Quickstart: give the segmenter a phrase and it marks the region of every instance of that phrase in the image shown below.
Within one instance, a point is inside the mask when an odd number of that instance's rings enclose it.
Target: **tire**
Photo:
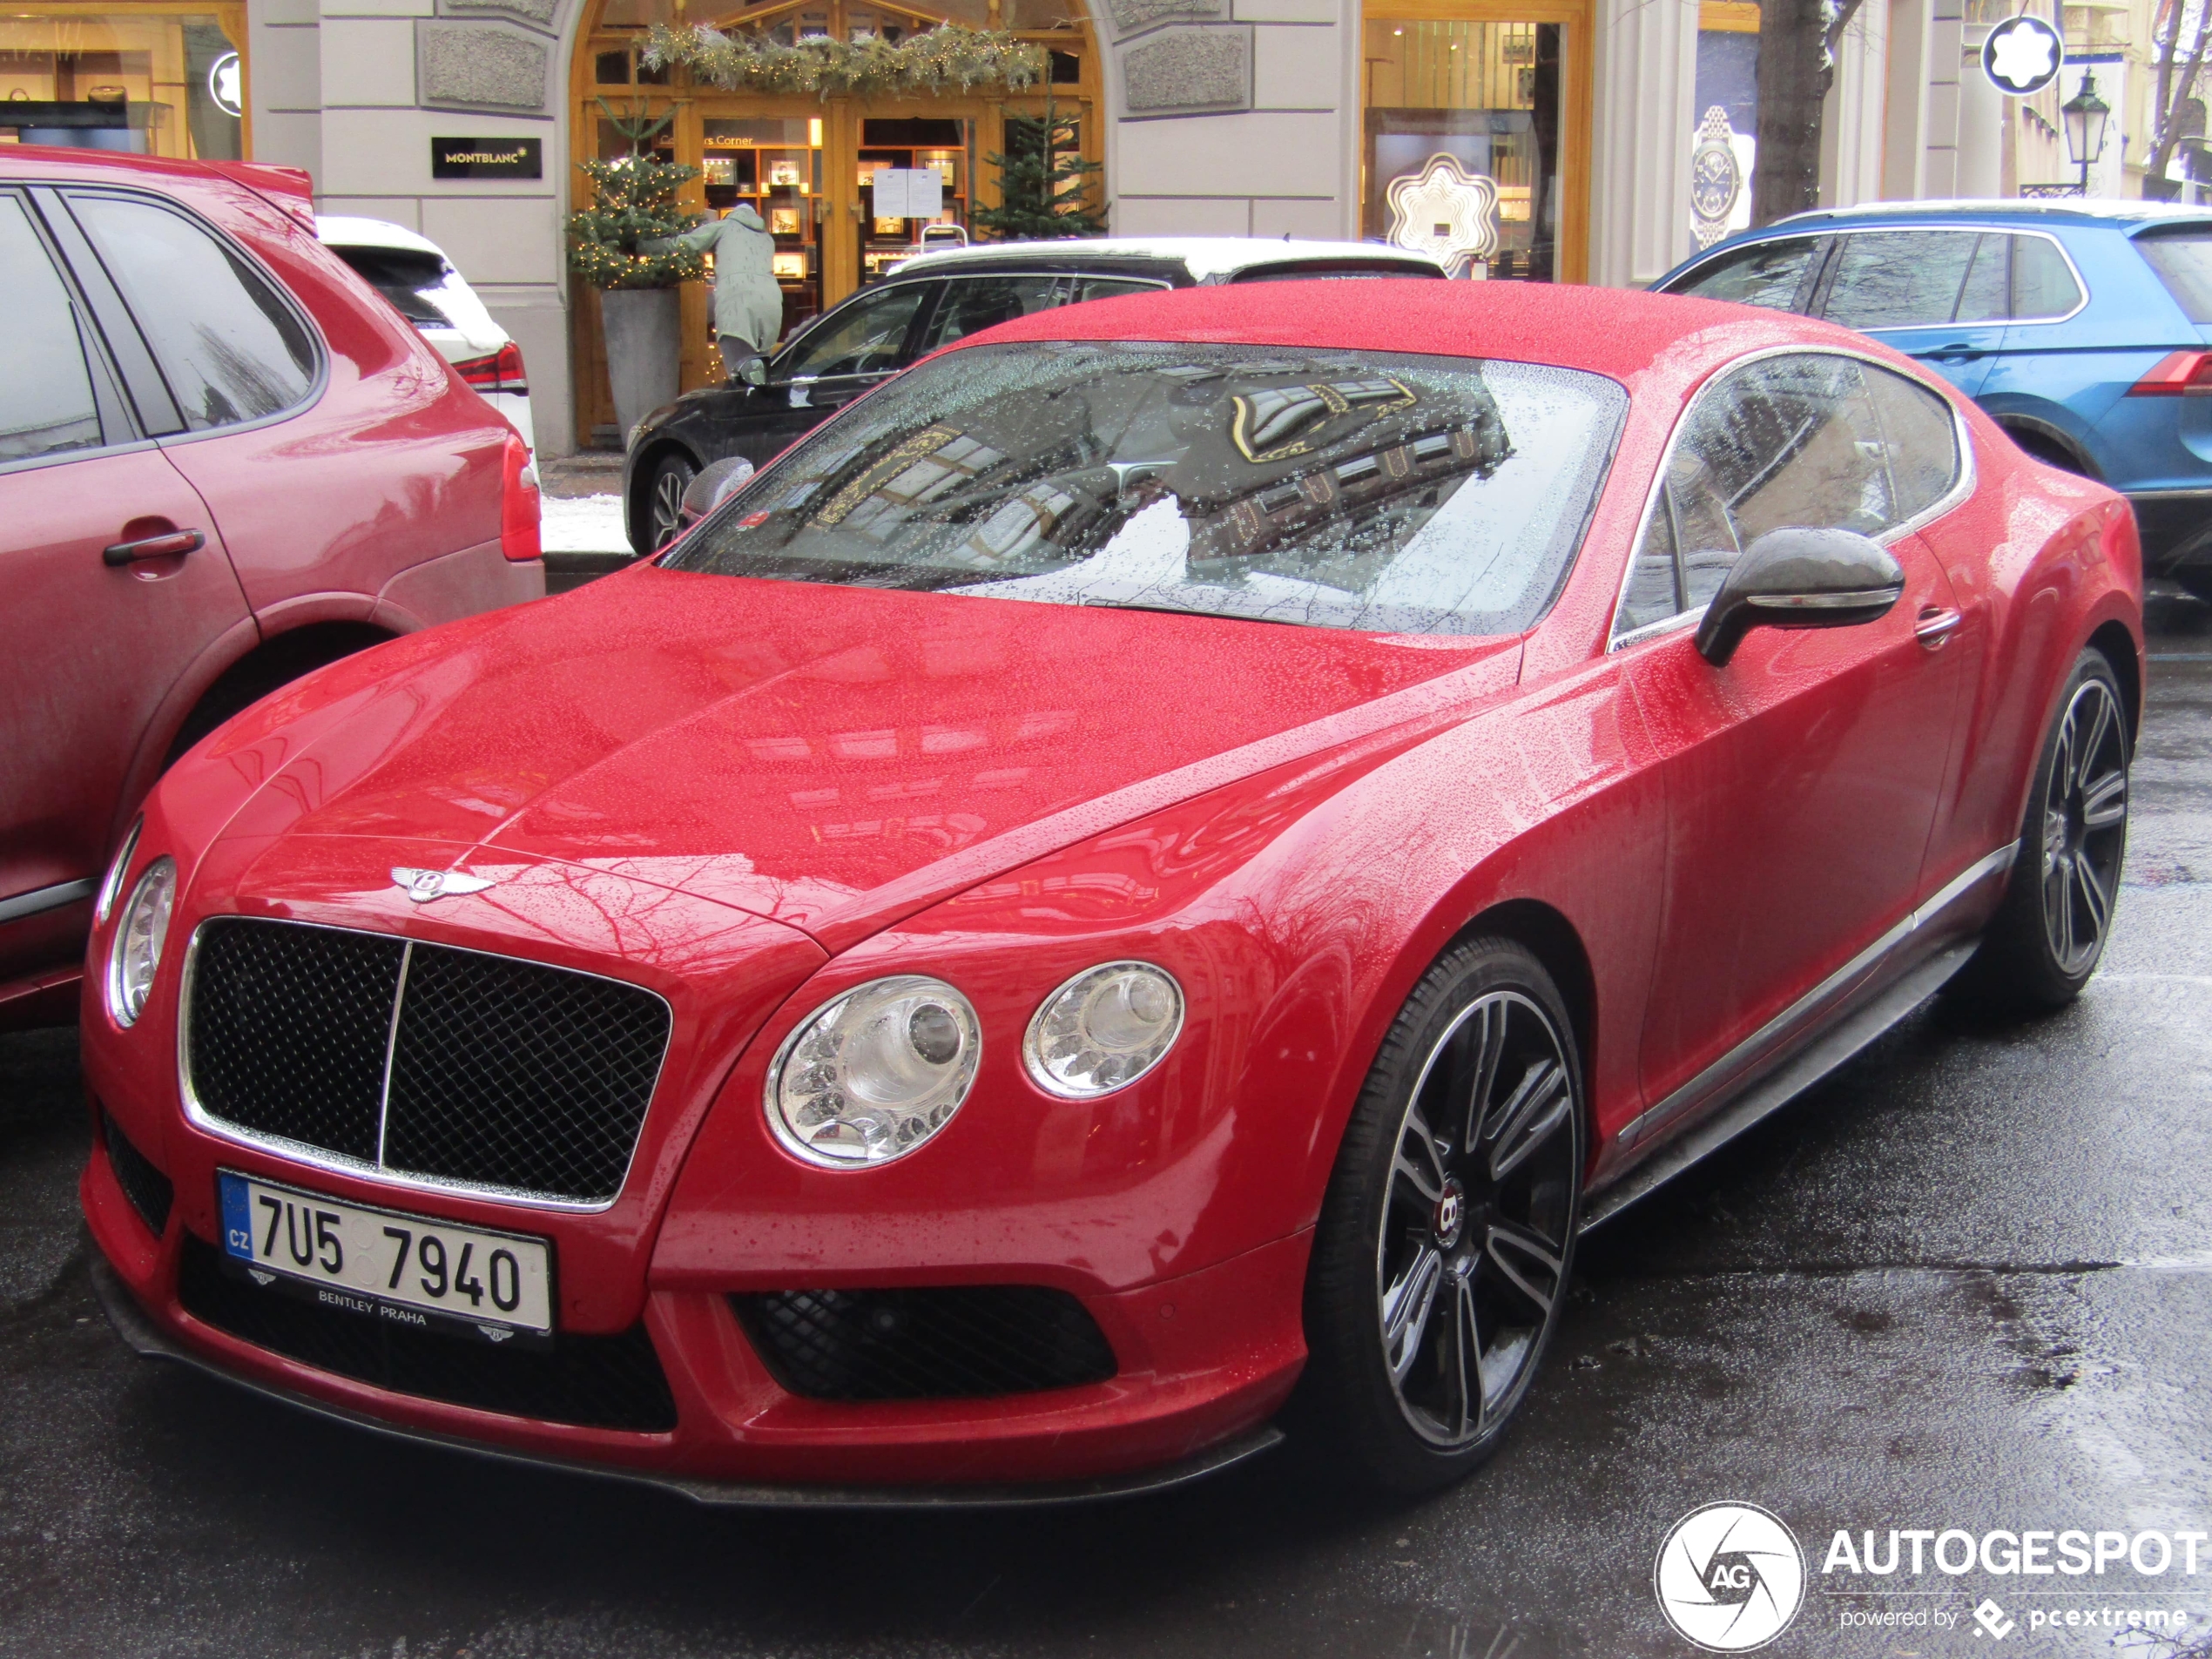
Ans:
[[[1554,981],[1532,954],[1511,941],[1482,938],[1448,951],[1417,985],[1382,1044],[1341,1143],[1316,1231],[1304,1309],[1310,1359],[1290,1413],[1294,1434],[1330,1478],[1370,1494],[1402,1498],[1440,1488],[1472,1473],[1498,1446],[1554,1336],[1572,1270],[1584,1150],[1584,1091],[1572,1026]],[[1477,1359],[1470,1379],[1459,1338],[1471,1319]]]
[[[668,451],[657,457],[646,469],[631,515],[633,548],[641,556],[657,552],[675,536],[678,525],[678,514],[684,493],[699,469],[681,452]]]
[[[2065,684],[2039,755],[2015,861],[2001,906],[1961,980],[1969,995],[1993,1011],[2029,1013],[2055,1009],[2074,1000],[2094,971],[2108,938],[2125,848],[2131,745],[2124,697],[2113,666],[2099,651],[2087,648],[2077,659]]]

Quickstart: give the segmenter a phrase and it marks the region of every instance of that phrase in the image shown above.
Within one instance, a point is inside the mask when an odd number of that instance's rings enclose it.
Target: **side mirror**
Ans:
[[[738,377],[745,384],[755,388],[765,387],[768,381],[767,367],[764,360],[757,356],[746,360]]]
[[[1904,573],[1897,560],[1875,541],[1855,532],[1836,529],[1784,528],[1759,536],[1737,559],[1710,604],[1695,637],[1696,649],[1714,666],[1726,665],[1746,634],[1756,626],[1804,629],[1845,626],[1871,622],[1887,613],[1903,593]]]
[[[680,500],[678,516],[678,534],[685,532],[751,481],[755,470],[752,462],[742,457],[729,457],[711,462],[691,480]]]

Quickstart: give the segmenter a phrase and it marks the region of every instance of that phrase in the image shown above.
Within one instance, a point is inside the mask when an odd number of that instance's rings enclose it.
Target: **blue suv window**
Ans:
[[[2134,243],[2190,321],[2198,324],[2212,322],[2212,229],[2192,228],[2178,233],[2152,233],[2139,236]]]
[[[1843,235],[1820,315],[1842,326],[1863,330],[2060,317],[2073,311],[2082,296],[2068,263],[2055,244],[2043,235],[1951,228],[1864,233]]]

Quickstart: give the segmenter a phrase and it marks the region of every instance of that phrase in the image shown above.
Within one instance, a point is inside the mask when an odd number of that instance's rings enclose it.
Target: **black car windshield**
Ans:
[[[1086,342],[977,347],[943,354],[895,379],[792,448],[663,558],[677,570],[1143,609],[1399,633],[1472,635],[1520,632],[1548,606],[1579,545],[1629,401],[1618,383],[1589,373],[1512,362],[1280,347]]]

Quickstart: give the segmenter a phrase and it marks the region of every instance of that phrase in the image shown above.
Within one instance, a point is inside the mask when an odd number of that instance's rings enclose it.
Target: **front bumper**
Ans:
[[[705,1480],[653,1470],[624,1468],[547,1453],[534,1453],[392,1422],[232,1371],[168,1335],[145,1312],[104,1258],[95,1257],[91,1268],[95,1291],[111,1324],[129,1347],[142,1357],[175,1362],[281,1404],[371,1433],[501,1462],[654,1487],[710,1507],[759,1508],[815,1507],[911,1510],[1066,1505],[1146,1494],[1181,1487],[1248,1460],[1281,1443],[1282,1432],[1264,1423],[1176,1462],[1125,1474],[1033,1484],[883,1487],[778,1485]]]
[[[849,1403],[801,1398],[785,1391],[752,1347],[725,1294],[647,1286],[642,1323],[675,1404],[673,1429],[635,1433],[532,1419],[392,1391],[302,1363],[193,1317],[179,1291],[187,1243],[205,1256],[215,1247],[192,1231],[179,1203],[158,1238],[125,1192],[102,1138],[83,1177],[80,1197],[100,1256],[95,1270],[111,1319],[133,1349],[189,1365],[289,1404],[380,1432],[517,1460],[662,1486],[709,1504],[922,1506],[1092,1500],[1173,1487],[1253,1456],[1280,1438],[1269,1426],[1304,1363],[1298,1316],[1309,1238],[1300,1232],[1215,1266],[1131,1291],[1081,1298],[1116,1352],[1117,1374],[1103,1383],[989,1398]]]

